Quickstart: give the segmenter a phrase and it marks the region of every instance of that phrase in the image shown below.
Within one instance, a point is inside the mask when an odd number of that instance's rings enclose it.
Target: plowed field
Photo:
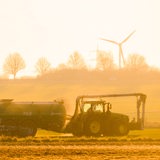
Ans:
[[[89,159],[97,160],[124,159],[129,159],[134,160],[138,159],[147,160],[151,160],[155,159],[156,160],[160,159],[160,142],[105,142],[71,142],[64,142],[60,141],[62,142],[46,143],[41,143],[43,144],[37,143],[30,143],[26,144],[17,142],[13,143],[9,143],[5,144],[4,141],[0,147],[0,159],[7,160],[28,160],[32,159],[39,160],[76,160],[91,160]]]

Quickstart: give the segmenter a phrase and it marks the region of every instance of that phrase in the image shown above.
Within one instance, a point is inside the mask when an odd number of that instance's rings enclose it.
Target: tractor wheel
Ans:
[[[127,123],[121,122],[122,123],[118,123],[115,128],[114,131],[116,136],[124,136],[128,134],[129,132],[129,127]]]
[[[85,131],[85,135],[88,136],[100,136],[101,134],[101,124],[99,120],[93,119],[95,120],[91,120],[86,124]]]

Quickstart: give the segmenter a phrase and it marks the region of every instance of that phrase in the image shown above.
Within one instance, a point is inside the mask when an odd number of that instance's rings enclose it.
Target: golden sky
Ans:
[[[160,67],[159,59],[160,57],[160,1],[158,0],[13,0],[0,0],[0,69],[0,74],[2,74],[2,66],[6,57],[11,53],[18,52],[22,55],[26,63],[26,69],[21,73],[26,74],[34,73],[35,69],[35,64],[40,57],[45,57],[51,62],[52,66],[56,66],[60,63],[65,63],[70,55],[75,51],[79,51],[84,56],[86,63],[91,64],[90,59],[94,59],[97,54],[91,51],[95,51],[98,43],[100,49],[108,51],[112,51],[114,55],[115,63],[118,63],[118,48],[114,45],[106,42],[98,41],[99,37],[101,37],[114,40],[119,42],[134,30],[137,30],[134,34],[123,46],[125,59],[131,53],[138,53],[144,56],[148,64]]]

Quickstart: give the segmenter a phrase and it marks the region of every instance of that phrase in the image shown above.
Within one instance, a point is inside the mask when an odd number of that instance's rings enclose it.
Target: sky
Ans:
[[[134,30],[136,31],[123,46],[124,57],[127,58],[128,54],[137,53],[144,56],[148,64],[156,67],[160,67],[160,8],[159,10],[160,0],[13,0],[0,0],[0,75],[3,74],[3,65],[6,57],[10,54],[17,52],[22,56],[26,64],[26,68],[20,72],[23,75],[31,75],[35,74],[35,64],[40,57],[46,57],[53,67],[55,67],[62,63],[66,63],[70,55],[77,51],[82,54],[86,62],[90,66],[92,66],[96,57],[97,44],[100,50],[112,51],[115,62],[118,66],[118,48],[116,45],[100,40],[101,37],[119,42],[121,41]]]

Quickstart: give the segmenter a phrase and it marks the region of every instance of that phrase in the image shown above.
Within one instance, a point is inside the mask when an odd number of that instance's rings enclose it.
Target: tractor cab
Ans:
[[[97,112],[104,113],[110,111],[112,105],[108,102],[108,104],[106,101],[102,100],[99,100],[95,101],[84,101],[81,107],[81,111],[84,113],[89,112]]]

